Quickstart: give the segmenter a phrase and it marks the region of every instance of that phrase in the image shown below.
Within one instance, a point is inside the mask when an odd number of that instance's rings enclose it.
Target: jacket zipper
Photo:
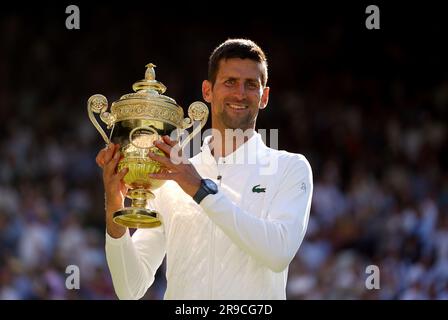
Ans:
[[[219,186],[221,186],[222,180],[222,176],[220,171],[219,166],[221,163],[221,158],[220,158],[217,163],[217,171],[218,173],[217,178]],[[223,163],[226,163],[224,162],[226,161],[222,160]]]
[[[210,267],[209,271],[210,277],[209,296],[210,301],[211,300],[213,299],[214,279],[214,261],[215,233],[215,226],[213,222],[209,222],[212,224],[211,232],[210,247]]]
[[[214,269],[215,243],[215,239],[216,235],[215,234],[216,228],[215,223],[211,222],[212,226],[211,229],[210,250],[210,264],[209,271],[210,277],[209,296],[211,300],[213,299],[214,295],[213,296],[214,282]],[[221,186],[222,178],[222,176],[219,169],[219,165],[221,164],[221,160],[224,164],[226,162],[221,158],[217,161],[216,165],[217,173],[217,178],[219,186]]]

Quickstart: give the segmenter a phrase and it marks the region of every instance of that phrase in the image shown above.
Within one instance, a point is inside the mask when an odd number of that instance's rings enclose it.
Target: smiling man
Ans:
[[[267,61],[264,52],[253,41],[242,39],[230,39],[218,46],[210,56],[208,79],[202,83],[203,98],[211,105],[212,134],[205,139],[200,153],[190,159],[181,162],[170,159],[177,144],[167,136],[154,144],[168,156],[166,157],[151,153],[149,157],[162,163],[167,169],[165,173],[152,174],[151,178],[169,180],[159,189],[155,190],[156,196],[151,205],[161,213],[162,225],[151,229],[139,229],[131,236],[127,229],[112,222],[112,214],[124,206],[123,178],[128,170],[116,172],[120,153],[117,145],[112,145],[98,153],[97,164],[102,167],[106,198],[106,256],[116,292],[120,299],[140,299],[154,281],[154,276],[166,254],[167,260],[165,299],[285,299],[288,265],[294,257],[305,235],[310,210],[313,186],[312,173],[309,163],[303,155],[280,151],[267,147],[255,129],[258,112],[267,106],[269,95]],[[275,169],[267,173],[261,169],[272,162],[276,163]]]

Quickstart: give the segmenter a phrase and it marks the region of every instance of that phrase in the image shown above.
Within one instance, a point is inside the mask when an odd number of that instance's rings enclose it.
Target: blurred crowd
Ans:
[[[279,128],[279,148],[304,154],[312,165],[315,185],[310,219],[305,239],[290,266],[287,299],[448,299],[448,180],[447,129],[448,89],[447,50],[434,42],[437,25],[409,35],[404,27],[374,34],[351,24],[364,22],[337,15],[321,24],[304,17],[303,21],[275,24],[268,21],[243,23],[239,20],[225,27],[212,25],[208,30],[200,20],[179,20],[148,19],[145,12],[135,11],[117,20],[118,13],[97,7],[86,13],[81,6],[81,29],[69,31],[64,27],[65,13],[52,10],[40,16],[15,12],[2,14],[0,22],[0,118],[2,122],[0,129],[0,299],[116,299],[104,254],[104,202],[101,172],[95,163],[95,155],[105,144],[87,117],[86,104],[89,95],[102,92],[112,102],[131,90],[132,83],[144,77],[144,64],[152,62],[158,65],[156,78],[168,87],[167,93],[183,106],[201,98],[200,84],[206,75],[208,54],[227,37],[249,37],[261,45],[269,58],[271,97],[268,108],[259,114],[258,128]],[[165,288],[164,266],[144,299],[162,299]],[[80,290],[66,289],[67,269],[72,264],[80,269]],[[367,269],[372,264],[380,270],[380,289],[366,289]]]

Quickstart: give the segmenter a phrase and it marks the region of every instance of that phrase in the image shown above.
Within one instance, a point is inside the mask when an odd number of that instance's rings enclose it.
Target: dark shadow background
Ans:
[[[201,100],[201,81],[206,78],[208,56],[217,45],[231,37],[250,38],[259,44],[268,55],[271,96],[268,108],[260,113],[257,128],[279,128],[279,148],[304,154],[312,165],[315,185],[312,210],[306,237],[289,269],[288,299],[448,299],[448,216],[447,133],[448,79],[446,35],[448,30],[441,6],[430,4],[407,4],[359,3],[340,5],[322,3],[313,5],[272,3],[222,3],[198,5],[169,3],[92,4],[77,2],[50,6],[30,5],[3,7],[0,16],[0,145],[0,299],[116,299],[104,255],[104,210],[101,174],[93,159],[104,144],[86,115],[86,101],[92,94],[101,93],[112,102],[131,90],[132,83],[144,77],[145,64],[152,62],[158,65],[156,78],[168,87],[167,94],[185,108],[194,100]],[[81,268],[81,290],[65,289],[65,267],[73,264]],[[81,30],[67,30],[65,7],[70,4],[78,4],[81,14]],[[366,266],[376,264],[381,272],[381,290],[366,290]],[[380,7],[381,30],[366,30],[367,4],[376,4]],[[165,281],[163,267],[145,299],[162,299]]]

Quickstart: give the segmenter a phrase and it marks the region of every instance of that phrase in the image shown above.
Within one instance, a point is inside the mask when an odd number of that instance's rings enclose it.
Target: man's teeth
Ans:
[[[248,107],[243,105],[228,104],[229,107],[235,109],[245,109]]]

